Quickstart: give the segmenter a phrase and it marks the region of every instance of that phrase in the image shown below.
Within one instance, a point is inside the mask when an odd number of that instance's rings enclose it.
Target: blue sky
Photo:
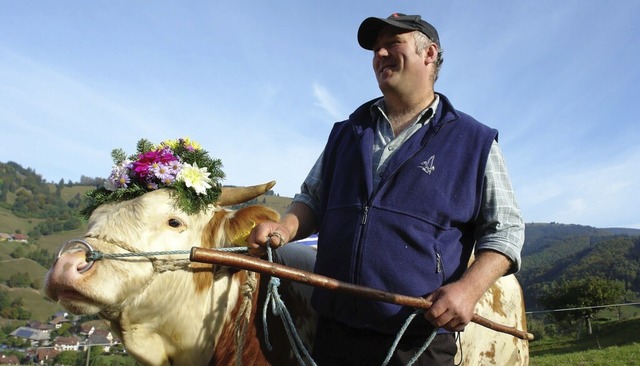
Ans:
[[[47,181],[79,180],[80,176],[107,177],[112,166],[110,151],[119,147],[131,153],[140,137],[157,142],[188,135],[223,161],[227,185],[249,185],[276,179],[275,193],[293,197],[321,150],[333,122],[346,118],[359,104],[380,95],[371,67],[371,53],[358,47],[355,34],[361,21],[368,16],[387,16],[394,12],[420,14],[438,28],[446,58],[435,88],[449,97],[455,107],[500,130],[500,140],[525,221],[640,228],[640,129],[636,109],[640,99],[640,1],[557,1],[402,1],[360,0],[350,1],[245,1],[39,1],[7,0],[0,2],[0,159],[32,168]]]

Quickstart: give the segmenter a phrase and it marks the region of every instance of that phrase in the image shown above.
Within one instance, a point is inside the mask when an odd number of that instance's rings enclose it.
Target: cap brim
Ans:
[[[385,26],[392,26],[404,30],[411,31],[417,29],[402,23],[387,19],[373,17],[369,17],[362,22],[358,31],[358,41],[361,47],[368,50],[372,50],[379,33]]]

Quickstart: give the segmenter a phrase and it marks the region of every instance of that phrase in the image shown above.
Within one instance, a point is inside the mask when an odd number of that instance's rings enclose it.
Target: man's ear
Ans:
[[[425,66],[431,63],[436,63],[439,49],[438,45],[436,43],[432,42],[425,50],[425,54],[424,58],[425,62]]]

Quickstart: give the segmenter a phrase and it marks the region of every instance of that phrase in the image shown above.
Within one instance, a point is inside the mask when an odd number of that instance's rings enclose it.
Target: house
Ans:
[[[114,342],[114,338],[110,330],[108,329],[96,329],[93,335],[95,335],[103,337],[111,344],[115,343]]]
[[[57,316],[55,317],[49,321],[49,324],[55,328],[55,329],[59,329],[63,323],[69,323],[70,321],[66,317],[62,316]]]
[[[37,363],[40,364],[44,364],[49,363],[61,352],[53,348],[38,348],[36,351],[34,356]]]
[[[50,334],[48,330],[42,330],[34,329],[30,327],[20,327],[10,333],[11,336],[25,339],[31,342],[31,346],[44,345],[48,345],[50,341]]]
[[[7,233],[0,233],[0,241],[9,241],[13,240],[13,236]]]
[[[13,234],[13,241],[17,241],[27,243],[29,238],[28,235],[22,234]]]
[[[19,365],[20,361],[16,355],[10,355],[0,354],[0,365]]]
[[[88,337],[85,343],[85,348],[94,346],[98,346],[102,347],[103,352],[109,352],[112,345],[113,345],[112,340],[113,339],[110,332],[106,335],[102,332],[95,331],[97,332]]]
[[[59,336],[54,339],[53,344],[55,350],[62,351],[78,351],[80,348],[80,341],[76,336],[66,337]]]
[[[57,311],[52,317],[52,318],[56,318],[60,317],[67,318],[69,317],[69,313],[65,311]]]
[[[84,323],[86,324],[81,324],[79,328],[79,333],[83,335],[90,336],[93,334],[96,329],[94,326],[89,323]]]
[[[33,321],[26,323],[29,328],[37,330],[50,332],[56,328],[54,325],[50,324],[43,323],[39,321]]]

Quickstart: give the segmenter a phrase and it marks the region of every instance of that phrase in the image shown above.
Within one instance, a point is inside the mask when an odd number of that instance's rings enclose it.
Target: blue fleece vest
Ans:
[[[391,157],[377,190],[373,192],[372,173],[372,151],[374,128],[370,111],[371,101],[358,108],[346,121],[336,123],[328,139],[323,159],[323,200],[320,212],[320,226],[316,272],[343,281],[409,296],[423,297],[444,284],[458,279],[466,268],[474,243],[474,222],[479,213],[485,168],[491,144],[497,137],[497,131],[454,109],[446,97],[440,94],[440,104],[432,121],[409,138]],[[388,333],[396,333],[414,309],[360,298],[316,288],[311,302],[320,313],[357,328],[367,328]],[[421,334],[428,326],[423,317],[417,317],[412,328]]]

